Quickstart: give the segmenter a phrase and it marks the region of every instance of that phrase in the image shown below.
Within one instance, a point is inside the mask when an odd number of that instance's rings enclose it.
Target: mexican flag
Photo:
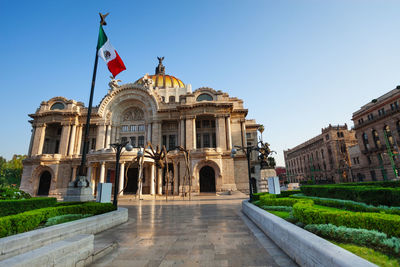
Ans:
[[[102,26],[100,26],[98,41],[97,48],[98,52],[98,56],[100,56],[106,63],[110,72],[111,72],[114,77],[124,70],[126,70],[126,68],[123,62],[117,52],[111,44],[104,31]]]

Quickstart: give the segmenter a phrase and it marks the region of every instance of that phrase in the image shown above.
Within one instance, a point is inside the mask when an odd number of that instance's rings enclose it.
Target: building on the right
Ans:
[[[397,86],[396,88],[364,105],[360,109],[353,113],[352,119],[354,123],[354,128],[360,151],[358,159],[357,156],[354,157],[358,163],[358,165],[356,177],[366,181],[371,180],[388,180],[397,178],[400,165],[398,142],[400,142],[400,86]]]

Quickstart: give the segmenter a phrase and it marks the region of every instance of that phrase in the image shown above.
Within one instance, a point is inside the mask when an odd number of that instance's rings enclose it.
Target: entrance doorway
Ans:
[[[215,179],[215,173],[213,168],[209,166],[203,166],[205,167],[201,168],[199,173],[200,175],[200,192],[216,192]]]
[[[44,171],[41,175],[40,177],[39,186],[38,190],[37,195],[43,196],[47,196],[49,193],[50,186],[51,182],[51,176],[50,172],[46,171]]]
[[[124,191],[124,194],[136,194],[138,187],[138,168],[129,168],[127,175],[127,185]]]

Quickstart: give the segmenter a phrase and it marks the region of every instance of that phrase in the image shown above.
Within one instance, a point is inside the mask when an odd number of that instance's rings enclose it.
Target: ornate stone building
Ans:
[[[93,107],[89,132],[89,149],[87,157],[87,177],[91,184],[95,195],[98,182],[115,182],[115,153],[109,145],[118,141],[130,141],[134,147],[143,147],[148,141],[155,145],[165,145],[168,150],[180,145],[189,150],[193,192],[216,192],[232,190],[248,191],[247,161],[244,154],[239,152],[233,160],[229,155],[233,145],[247,145],[246,137],[257,138],[256,122],[245,120],[248,110],[243,107],[243,101],[224,92],[203,87],[193,91],[190,84],[185,84],[178,78],[166,74],[161,59],[154,75],[146,75],[135,82],[120,85],[114,80],[110,82],[110,89],[98,105]],[[81,102],[60,97],[55,97],[47,101],[43,101],[34,114],[30,114],[32,127],[32,135],[27,159],[24,162],[21,189],[35,195],[52,195],[60,198],[64,196],[69,182],[75,178],[80,164],[83,147],[83,135],[86,125],[87,107]],[[124,151],[121,158],[120,191],[124,194],[135,194],[137,189],[138,165],[132,160],[137,156],[138,148],[129,151]],[[169,186],[171,193],[177,194],[182,191],[183,177],[185,170],[183,155],[177,151],[169,151],[171,161],[169,167],[173,180]],[[162,186],[155,186],[161,182],[156,179],[155,163],[146,157],[144,164],[144,177],[143,194],[165,194],[165,180]]]
[[[358,162],[356,171],[356,177],[360,180],[387,180],[397,178],[400,166],[398,145],[400,141],[400,85],[396,88],[364,105],[360,109],[353,113],[352,119],[354,123],[354,127],[359,146],[359,156],[355,156],[356,162]]]
[[[348,148],[357,144],[354,130],[348,130],[346,123],[345,125],[329,126],[321,130],[321,134],[291,149],[284,151],[284,155],[287,174],[287,178],[292,182],[298,182],[306,180],[314,180],[318,182],[341,182],[350,181],[350,174],[351,162]]]

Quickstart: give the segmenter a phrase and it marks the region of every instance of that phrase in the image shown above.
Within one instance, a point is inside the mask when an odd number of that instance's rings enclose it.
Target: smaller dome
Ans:
[[[179,79],[173,76],[164,74],[157,74],[153,75],[149,75],[147,76],[153,80],[153,87],[164,88],[184,88],[185,86],[183,82]],[[134,83],[142,85],[143,83],[143,77],[139,79]]]

